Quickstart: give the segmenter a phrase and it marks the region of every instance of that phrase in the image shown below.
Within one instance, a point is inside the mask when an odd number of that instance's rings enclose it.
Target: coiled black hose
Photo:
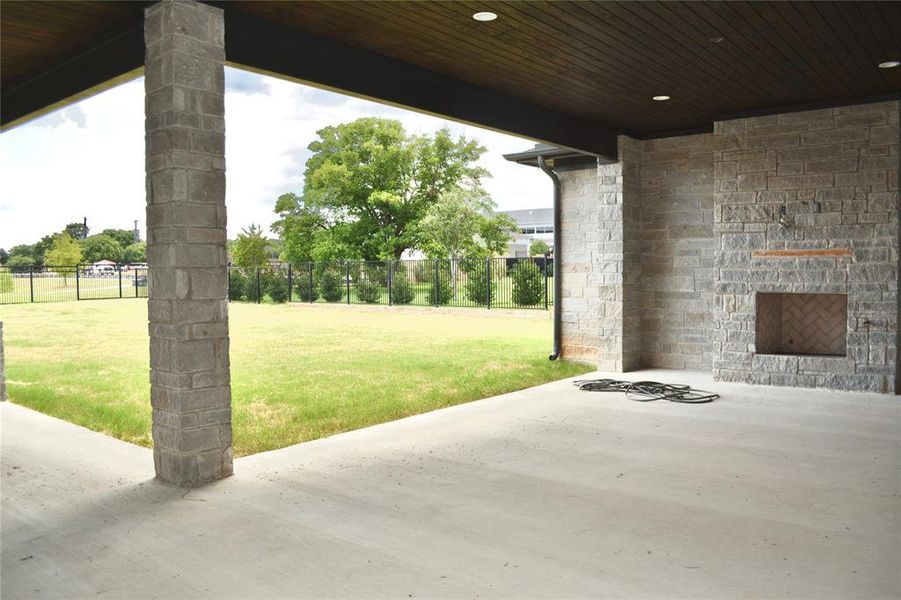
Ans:
[[[616,392],[625,393],[627,399],[640,402],[646,402],[660,400],[683,403],[707,403],[719,398],[719,394],[702,390],[692,389],[689,385],[681,384],[668,384],[650,381],[630,382],[611,379],[597,379],[595,380],[578,380],[573,382],[581,391],[604,392]]]

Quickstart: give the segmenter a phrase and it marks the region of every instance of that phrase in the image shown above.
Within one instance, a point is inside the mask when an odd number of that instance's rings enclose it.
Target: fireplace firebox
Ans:
[[[756,354],[775,354],[841,356],[846,356],[847,328],[847,294],[766,293],[758,292],[756,296]]]

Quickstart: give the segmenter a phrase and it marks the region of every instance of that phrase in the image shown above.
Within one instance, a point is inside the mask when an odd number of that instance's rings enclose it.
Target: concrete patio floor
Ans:
[[[618,378],[684,382],[722,393],[722,400],[706,405],[629,402],[620,395],[583,393],[563,381],[237,460],[234,477],[190,492],[154,482],[151,452],[8,403],[2,409],[2,598],[351,598],[704,597],[898,598],[901,594],[901,401],[899,397],[713,383],[707,374],[645,370]]]

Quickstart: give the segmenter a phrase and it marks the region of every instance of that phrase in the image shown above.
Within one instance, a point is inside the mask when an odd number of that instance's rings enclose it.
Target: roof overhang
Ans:
[[[595,3],[577,2],[507,3],[485,0],[476,5],[469,2],[257,2],[237,0],[209,3],[225,9],[227,59],[231,65],[418,110],[600,156],[615,158],[617,134],[646,138],[711,130],[713,121],[742,116],[901,98],[901,68],[879,69],[878,63],[901,58],[901,2],[739,2]],[[0,124],[3,130],[140,74],[143,64],[143,10],[150,2],[57,1],[4,3],[0,16]],[[489,24],[471,20],[475,9],[495,11],[500,17]],[[669,102],[652,102],[651,95],[672,95]]]

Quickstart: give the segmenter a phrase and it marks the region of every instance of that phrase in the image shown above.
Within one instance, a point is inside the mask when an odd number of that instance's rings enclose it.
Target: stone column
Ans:
[[[635,140],[620,135],[618,161],[593,167],[561,172],[563,224],[562,272],[563,282],[562,315],[562,342],[564,358],[591,362],[603,371],[622,372],[640,368],[640,306],[638,298],[640,279],[640,144]]]
[[[155,469],[158,479],[178,485],[195,485],[232,475],[232,460],[227,285],[224,131],[224,26],[222,10],[198,2],[166,0],[148,8],[145,14],[145,84],[147,223],[148,228],[150,371]]]

